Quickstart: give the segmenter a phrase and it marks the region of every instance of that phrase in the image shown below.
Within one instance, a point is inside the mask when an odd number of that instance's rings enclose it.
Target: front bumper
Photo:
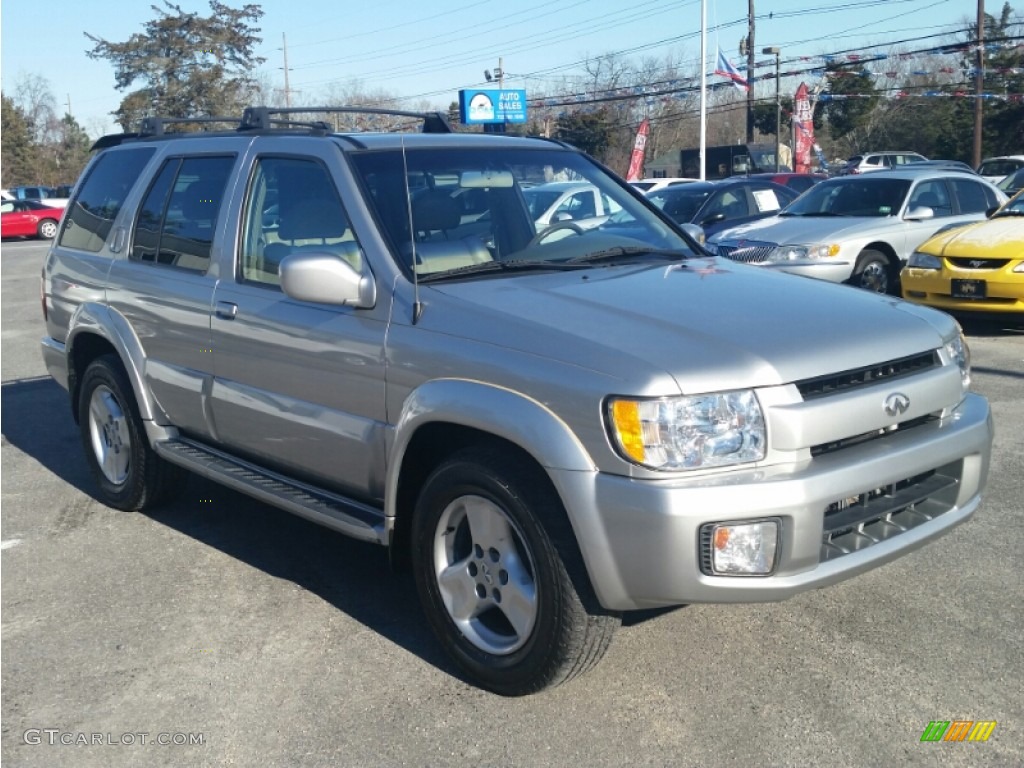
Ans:
[[[609,610],[625,610],[700,602],[712,603],[778,601],[810,589],[830,585],[884,564],[940,536],[970,517],[978,506],[988,469],[993,429],[987,400],[970,394],[946,419],[808,460],[797,467],[771,467],[726,471],[695,478],[650,481],[607,474],[555,470],[550,473],[567,507],[593,586],[602,605]],[[957,478],[941,499],[926,502],[932,519],[870,546],[823,561],[826,507],[841,500],[939,468]],[[726,577],[703,574],[700,565],[699,527],[710,522],[752,520],[775,517],[782,521],[777,569],[772,576]]]
[[[1024,275],[1007,269],[996,272],[951,272],[947,270],[925,270],[908,267],[902,272],[901,281],[903,299],[952,312],[971,312],[1024,314]],[[982,279],[986,286],[986,297],[981,299],[954,298],[951,294],[952,279]]]

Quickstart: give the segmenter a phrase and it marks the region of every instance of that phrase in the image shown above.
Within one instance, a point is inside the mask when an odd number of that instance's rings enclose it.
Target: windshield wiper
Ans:
[[[591,264],[606,261],[612,261],[618,258],[630,256],[651,256],[670,259],[674,261],[689,258],[693,255],[674,250],[637,246],[619,246],[586,254],[569,259],[561,263],[569,265]]]
[[[546,270],[577,269],[581,265],[562,262],[538,260],[514,260],[510,261],[491,261],[474,264],[420,276],[417,281],[421,284],[438,280],[498,272],[524,270]]]

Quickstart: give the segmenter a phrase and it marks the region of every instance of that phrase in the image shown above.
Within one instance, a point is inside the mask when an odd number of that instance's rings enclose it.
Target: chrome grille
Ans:
[[[776,246],[772,244],[758,244],[750,245],[746,244],[730,245],[718,244],[718,255],[734,261],[746,263],[761,263],[766,262]]]
[[[879,488],[869,490],[848,498],[835,501],[826,508],[823,520],[823,538],[820,558],[823,562],[865,549],[930,521],[954,508],[963,464],[959,461]]]

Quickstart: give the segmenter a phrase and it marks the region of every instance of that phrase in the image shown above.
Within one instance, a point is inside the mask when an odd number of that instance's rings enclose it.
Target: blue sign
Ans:
[[[462,124],[527,123],[526,110],[526,90],[460,90],[459,94],[460,112]]]

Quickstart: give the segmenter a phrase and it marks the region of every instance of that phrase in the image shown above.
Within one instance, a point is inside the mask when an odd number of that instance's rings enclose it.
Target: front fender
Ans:
[[[427,382],[413,391],[406,399],[395,428],[395,437],[389,453],[385,497],[385,515],[393,519],[396,514],[397,494],[401,469],[408,446],[419,428],[427,424],[440,422],[472,428],[504,439],[521,447],[545,468],[574,471],[596,472],[596,464],[567,424],[544,404],[518,392],[491,384],[466,379],[441,379]]]

